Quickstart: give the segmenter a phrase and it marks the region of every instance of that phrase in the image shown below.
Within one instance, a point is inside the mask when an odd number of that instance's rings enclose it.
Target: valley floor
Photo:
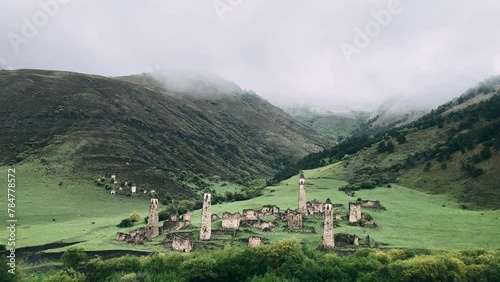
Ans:
[[[392,188],[380,187],[375,189],[358,191],[353,198],[338,190],[340,186],[345,185],[342,175],[342,164],[338,163],[317,169],[305,171],[307,200],[316,199],[323,202],[329,197],[334,204],[343,204],[343,207],[337,208],[336,213],[347,214],[348,202],[353,202],[360,198],[364,200],[378,200],[388,210],[380,211],[366,209],[362,211],[371,214],[377,224],[377,228],[348,226],[344,220],[333,232],[356,234],[361,238],[369,236],[383,248],[408,248],[440,250],[489,249],[500,249],[500,210],[486,210],[474,211],[461,209],[459,203],[444,195],[433,195],[392,184]],[[65,181],[59,186],[60,178],[46,174],[42,167],[28,163],[17,167],[16,213],[18,221],[16,233],[16,247],[34,246],[61,241],[65,242],[84,241],[77,245],[89,250],[119,250],[166,251],[159,243],[164,239],[163,235],[144,245],[130,245],[114,240],[116,232],[125,230],[116,227],[120,220],[127,217],[132,211],[138,210],[144,218],[148,213],[149,201],[146,197],[112,197],[104,188],[95,186],[90,180],[70,183]],[[243,209],[259,208],[265,205],[277,205],[281,211],[297,208],[298,175],[275,186],[266,188],[263,196],[249,200],[222,204],[212,206],[212,213],[217,213],[220,217],[223,211],[242,213]],[[245,239],[250,233],[259,235],[273,242],[292,237],[297,238],[308,247],[318,247],[321,243],[322,230],[320,217],[306,223],[315,228],[316,234],[296,233],[285,232],[283,226],[278,226],[268,233],[255,230],[244,230],[236,236]],[[200,209],[192,212],[193,229],[199,228],[201,216]],[[5,243],[8,236],[7,229],[2,228],[0,234]],[[7,191],[3,188],[0,196],[6,203]],[[0,183],[6,183],[6,173],[2,173]],[[50,252],[61,252],[64,248],[50,249]],[[6,172],[8,168],[4,167],[0,171]]]

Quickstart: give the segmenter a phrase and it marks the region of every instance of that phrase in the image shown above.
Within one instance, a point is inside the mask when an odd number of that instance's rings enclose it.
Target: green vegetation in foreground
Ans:
[[[81,262],[76,267],[76,273],[73,269],[48,272],[39,272],[23,281],[43,281],[47,282],[76,281],[182,281],[188,282],[215,281],[250,281],[254,282],[275,281],[369,281],[373,282],[382,281],[496,281],[500,275],[500,251],[425,252],[417,255],[413,250],[392,249],[387,251],[372,249],[359,250],[355,255],[342,257],[336,254],[320,252],[303,247],[297,239],[287,239],[270,245],[263,245],[253,248],[240,249],[228,246],[222,250],[211,252],[184,255],[178,254],[160,254],[148,257],[125,256],[108,260],[103,260],[99,258]]]

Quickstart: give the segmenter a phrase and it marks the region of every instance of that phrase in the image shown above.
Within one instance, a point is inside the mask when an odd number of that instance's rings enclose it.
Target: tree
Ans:
[[[396,139],[396,141],[400,144],[402,144],[406,142],[407,140],[405,136],[403,134],[399,134]]]
[[[87,255],[83,247],[69,247],[65,252],[62,257],[62,261],[65,266],[69,268],[73,268],[77,266],[80,262],[84,262],[87,258]]]
[[[129,218],[132,223],[138,222],[141,218],[141,215],[136,211],[134,211],[129,215],[128,220]]]
[[[390,153],[394,151],[394,143],[393,145],[392,141],[389,141],[386,146],[386,151]]]
[[[491,156],[491,154],[490,147],[486,146],[484,146],[480,154],[481,158],[484,160],[488,160]]]
[[[383,142],[380,142],[377,148],[377,151],[380,153],[386,152],[386,146],[385,142],[381,141]]]
[[[179,214],[184,214],[188,211],[192,210],[194,207],[194,202],[189,200],[181,200],[178,205],[178,210]]]

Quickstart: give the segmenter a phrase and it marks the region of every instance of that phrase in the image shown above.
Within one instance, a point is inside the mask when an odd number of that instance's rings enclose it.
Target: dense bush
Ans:
[[[83,262],[87,259],[87,255],[85,251],[82,247],[69,247],[65,252],[62,257],[62,261],[64,265],[65,266],[69,268],[73,268],[77,266],[79,263]]]
[[[247,249],[228,247],[218,251],[182,255],[178,254],[159,254],[147,257],[126,256],[105,260],[99,258],[91,260],[78,268],[80,277],[84,275],[88,281],[240,281],[312,281],[316,282],[329,281],[497,281],[500,274],[500,251],[466,251],[442,253],[421,252],[417,254],[412,250],[393,249],[384,251],[377,249],[358,249],[354,255],[340,256],[334,253],[327,253],[305,248],[295,239],[287,239],[280,242]],[[75,274],[60,272],[57,277],[75,276]]]

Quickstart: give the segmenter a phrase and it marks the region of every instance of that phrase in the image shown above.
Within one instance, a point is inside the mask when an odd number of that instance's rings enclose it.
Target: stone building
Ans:
[[[191,215],[189,211],[187,213],[182,216],[182,220],[179,220],[179,216],[175,212],[176,216],[170,216],[170,220],[166,219],[163,223],[163,232],[171,232],[179,230],[191,225],[191,219],[190,221]]]
[[[206,189],[203,198],[202,219],[201,220],[200,240],[210,240],[211,236],[211,220],[212,222],[211,213],[211,193],[209,189]]]
[[[354,203],[350,202],[349,205],[349,223],[354,223],[358,222],[361,218],[361,205],[358,203]]]
[[[238,212],[234,213],[224,212],[222,215],[222,228],[225,229],[238,229],[240,225],[241,214]]]
[[[324,208],[324,220],[323,241],[323,248],[328,249],[328,248],[332,248],[335,246],[334,243],[334,232],[333,211],[333,207],[330,199],[328,198],[325,203]]]
[[[220,217],[216,214],[215,213],[211,215],[211,220],[212,222],[220,220]]]
[[[248,239],[248,247],[255,247],[261,245],[262,241],[262,238],[257,236],[249,236]]]
[[[131,193],[133,193],[133,194],[137,192],[137,188],[134,184],[134,186],[131,186]]]
[[[306,203],[307,211],[307,215],[314,216],[323,216],[324,210],[324,203],[321,202],[316,200],[311,200],[313,201],[309,201]]]
[[[190,233],[175,233],[177,234],[172,234],[171,238],[172,242],[172,249],[177,251],[184,252],[190,252],[193,248],[193,241],[192,234]]]
[[[301,172],[299,179],[299,185],[298,204],[298,212],[299,212],[304,215],[307,213],[306,199],[305,184],[305,179],[303,174]]]
[[[149,232],[148,227],[141,227],[130,231],[129,233],[119,232],[116,235],[115,240],[120,241],[125,241],[129,243],[136,244],[142,243],[144,241],[149,240]]]
[[[259,217],[277,215],[279,215],[280,211],[278,206],[274,205],[264,205],[260,210],[257,215]]]
[[[258,213],[251,209],[244,209],[243,212],[243,218],[246,220],[258,220]]]
[[[302,214],[299,212],[289,210],[287,214],[287,220],[288,230],[298,230],[302,229],[303,225],[303,221]]]
[[[151,239],[156,237],[159,236],[159,226],[158,205],[158,198],[151,198],[150,203],[150,207],[148,217],[148,238]]]

